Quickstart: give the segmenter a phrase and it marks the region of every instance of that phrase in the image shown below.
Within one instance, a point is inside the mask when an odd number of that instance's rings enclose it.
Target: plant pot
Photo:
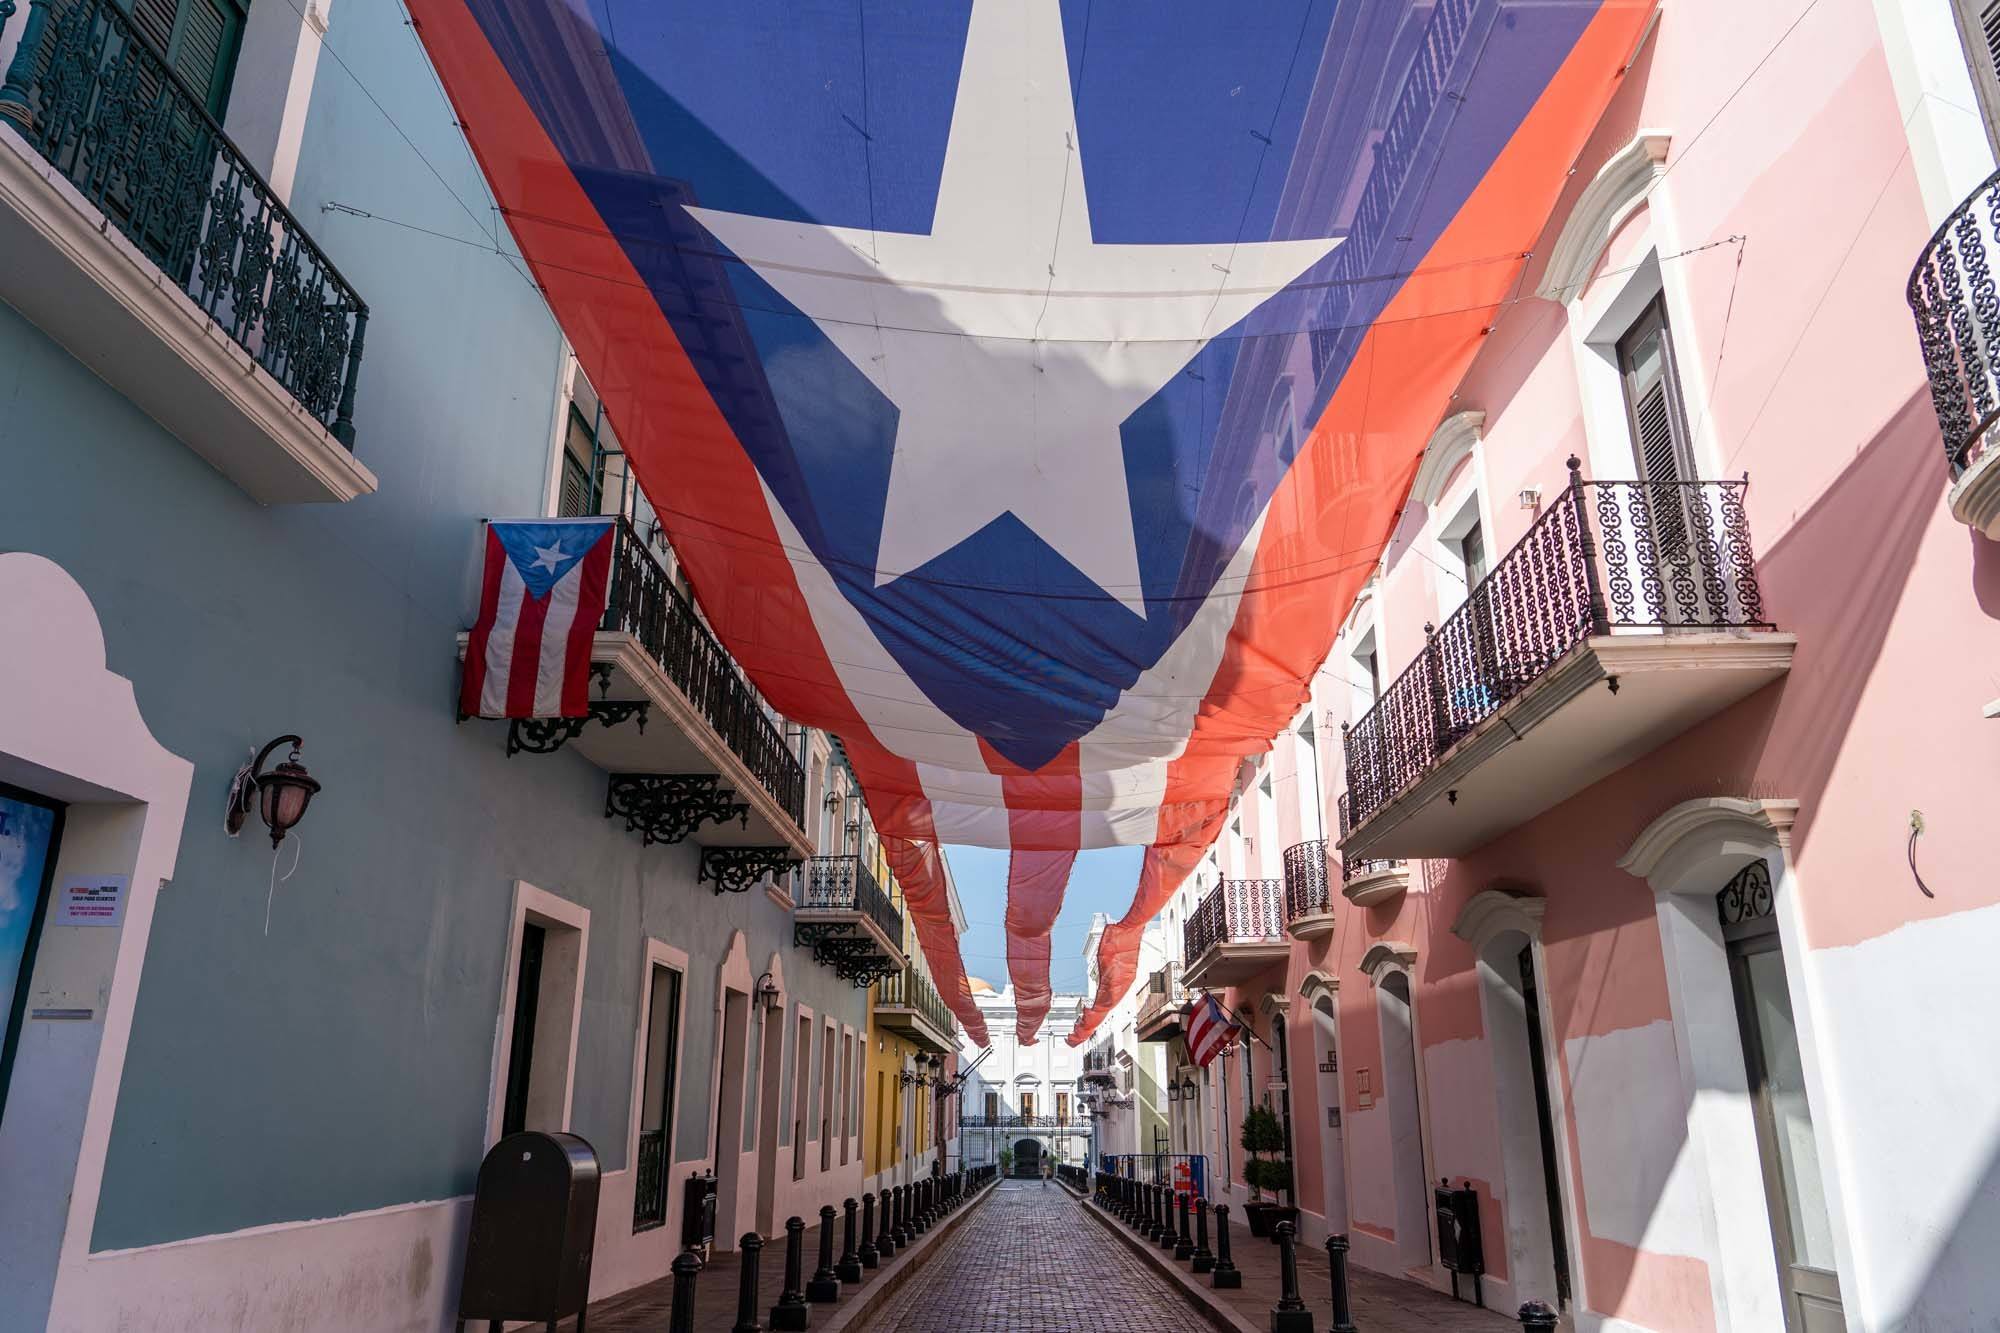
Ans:
[[[1296,1227],[1298,1223],[1299,1209],[1292,1206],[1268,1205],[1265,1214],[1265,1224],[1274,1244],[1276,1243],[1276,1227],[1280,1222],[1289,1221]]]
[[[1277,1219],[1276,1215],[1280,1210],[1277,1205],[1261,1201],[1251,1201],[1242,1207],[1251,1235],[1258,1238],[1270,1238]]]

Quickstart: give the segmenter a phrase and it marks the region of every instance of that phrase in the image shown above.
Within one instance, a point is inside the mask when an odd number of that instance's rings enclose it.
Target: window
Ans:
[[[509,945],[511,983],[505,995],[500,1022],[505,1064],[494,1073],[498,1100],[489,1107],[489,1130],[501,1137],[526,1130],[561,1131],[567,1130],[575,1056],[576,1019],[580,1006],[589,911],[525,883],[517,882],[513,936]]]
[[[833,1027],[829,1024],[821,1042],[820,1103],[819,1137],[821,1148],[820,1169],[824,1172],[831,1168],[832,1139],[835,1078]]]
[[[804,1144],[806,1136],[806,1118],[809,1112],[809,1084],[811,1073],[810,1055],[812,1040],[811,1018],[801,1013],[797,1019],[796,1030],[793,1087],[793,1106],[794,1112],[792,1130],[793,1164],[793,1180],[802,1180],[804,1172]]]
[[[1021,1114],[1023,1118],[1032,1118],[1035,1114],[1035,1094],[1031,1091],[1024,1091],[1020,1094],[1021,1108]]]
[[[582,517],[599,512],[603,493],[604,457],[595,429],[576,403],[571,402],[569,409],[563,444],[561,477],[557,517]]]
[[[1648,483],[1665,484],[1693,479],[1697,476],[1662,298],[1656,296],[1617,344],[1617,360],[1623,383],[1639,479]]]
[[[848,1162],[851,1122],[848,1117],[852,1099],[847,1095],[851,1080],[853,1038],[851,1034],[843,1034],[841,1046],[841,1076],[842,1082],[840,1139],[839,1160],[844,1165]]]
[[[635,1166],[634,1232],[664,1225],[667,1203],[669,1146],[671,1142],[673,1094],[676,1087],[682,979],[677,969],[653,964],[647,1002],[646,1051],[640,1125]]]
[[[1976,95],[1990,141],[2000,149],[2000,0],[1952,0],[1952,8],[1957,21]]]
[[[42,923],[46,913],[64,818],[63,806],[0,783],[0,1113],[4,1112],[8,1081],[25,1013],[26,999]]]
[[[206,109],[218,121],[223,119],[244,23],[244,8],[230,0],[118,0],[144,39],[166,58],[168,65],[202,98]]]
[[[1064,1091],[1058,1091],[1055,1095],[1056,1118],[1059,1123],[1065,1123],[1069,1120],[1070,1104],[1070,1094]]]
[[[989,1090],[985,1094],[984,1105],[986,1118],[990,1121],[998,1119],[1000,1115],[999,1102],[999,1097],[997,1092]]]
[[[1490,563],[1480,523],[1475,519],[1469,528],[1459,537],[1457,545],[1468,589],[1476,588],[1490,570]]]

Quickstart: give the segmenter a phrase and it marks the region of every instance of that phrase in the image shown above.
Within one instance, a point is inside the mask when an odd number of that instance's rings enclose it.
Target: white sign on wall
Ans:
[[[117,926],[121,922],[129,879],[127,875],[105,875],[101,876],[72,876],[62,883],[57,894],[54,924],[60,926]]]

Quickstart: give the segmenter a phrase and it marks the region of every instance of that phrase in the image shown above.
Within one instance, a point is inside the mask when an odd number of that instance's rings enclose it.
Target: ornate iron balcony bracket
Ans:
[[[739,819],[747,830],[749,805],[735,800],[733,790],[721,787],[718,776],[710,774],[613,774],[608,783],[605,817],[624,816],[627,831],[640,831],[645,845],[678,843],[705,824]]]
[[[567,743],[580,737],[588,723],[594,720],[607,729],[635,719],[642,733],[648,720],[649,703],[642,701],[590,701],[587,715],[579,717],[539,718],[517,718],[511,720],[506,750],[509,758],[518,753],[545,754],[554,753]]]
[[[713,881],[717,895],[726,892],[746,892],[767,875],[784,874],[803,860],[784,846],[753,846],[749,847],[710,847],[702,849],[697,883]]]

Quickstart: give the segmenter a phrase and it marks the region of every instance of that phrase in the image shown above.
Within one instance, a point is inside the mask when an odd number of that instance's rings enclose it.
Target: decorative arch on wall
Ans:
[[[1711,797],[1683,801],[1663,813],[1641,832],[1617,864],[1620,869],[1647,881],[1656,893],[1692,894],[1711,898],[1728,878],[1769,848],[1787,849],[1799,806],[1796,800]]]
[[[1393,940],[1384,940],[1372,945],[1364,954],[1358,965],[1359,970],[1379,986],[1384,970],[1395,969],[1407,972],[1412,968],[1418,956],[1416,948],[1405,942]]]
[[[1546,900],[1540,897],[1501,889],[1487,889],[1473,896],[1461,909],[1451,928],[1454,935],[1470,944],[1477,955],[1495,938],[1506,931],[1518,931],[1532,941],[1539,941]]]
[[[1413,480],[1410,499],[1428,510],[1434,507],[1442,497],[1447,483],[1456,473],[1461,463],[1469,457],[1481,438],[1486,417],[1483,410],[1466,410],[1448,417],[1438,426],[1427,446]]]
[[[1664,174],[1671,137],[1665,130],[1643,130],[1608,160],[1579,195],[1549,251],[1549,258],[1536,289],[1537,296],[1563,305],[1577,295],[1589,280],[1606,247],[1622,225],[1644,204],[1658,178]]]
[[[1338,979],[1316,968],[1301,979],[1297,993],[1310,1007],[1323,1000],[1331,1005],[1337,1003]]]

